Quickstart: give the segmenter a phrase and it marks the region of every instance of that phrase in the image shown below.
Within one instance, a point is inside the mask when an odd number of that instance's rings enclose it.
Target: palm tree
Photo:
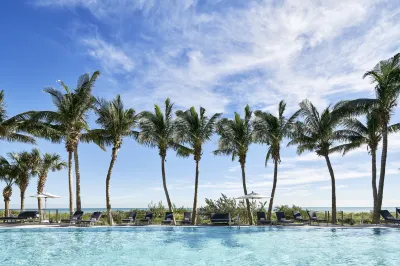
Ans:
[[[374,212],[373,223],[379,223],[380,218],[379,211],[378,213],[374,210],[377,208],[378,196],[378,191],[376,181],[377,174],[376,161],[376,154],[378,147],[379,143],[382,139],[381,128],[381,124],[379,121],[379,117],[376,112],[372,111],[366,115],[366,124],[364,124],[360,121],[354,118],[348,118],[344,120],[343,124],[347,132],[349,143],[344,144],[338,147],[338,148],[342,147],[343,155],[350,151],[360,147],[364,145],[367,145],[368,152],[371,156],[372,176],[372,182],[373,200]],[[400,123],[396,124],[388,127],[388,133],[394,133],[400,131]]]
[[[159,151],[159,155],[161,160],[161,166],[163,186],[169,210],[169,211],[173,212],[173,208],[168,191],[166,182],[165,163],[166,158],[167,154],[167,150],[171,148],[177,150],[181,145],[177,144],[174,138],[174,134],[175,130],[174,123],[172,116],[173,103],[171,103],[169,97],[165,101],[165,109],[163,113],[158,105],[154,105],[154,113],[147,111],[142,112],[140,115],[140,120],[139,124],[140,130],[138,138],[138,142],[142,144],[153,148],[157,147]]]
[[[87,141],[92,134],[84,133],[89,131],[87,116],[90,109],[94,107],[95,99],[92,95],[92,90],[96,80],[100,74],[98,70],[91,75],[87,74],[82,75],[78,80],[77,87],[72,92],[64,82],[58,81],[61,85],[65,93],[50,87],[43,89],[46,93],[50,94],[56,107],[56,111],[41,111],[37,112],[33,115],[32,120],[39,120],[43,122],[47,129],[46,133],[48,138],[57,141],[63,141],[68,154],[68,169],[69,191],[69,204],[70,214],[72,215],[74,211],[73,194],[72,159],[73,155],[75,162],[76,184],[76,206],[77,210],[81,210],[80,184],[80,179],[79,162],[77,149],[80,139]]]
[[[178,142],[181,142],[190,146],[188,149],[178,149],[179,154],[189,155],[193,155],[196,164],[195,181],[195,187],[193,207],[192,218],[192,224],[197,225],[197,200],[198,190],[199,168],[199,164],[202,154],[202,146],[205,142],[210,140],[215,130],[215,126],[218,119],[221,115],[221,113],[216,113],[210,118],[204,115],[206,110],[202,107],[200,107],[200,113],[197,113],[194,107],[192,107],[185,112],[181,111],[176,112],[177,117],[176,122],[176,133]]]
[[[364,78],[368,77],[375,86],[376,99],[365,99],[365,98],[349,101],[345,103],[346,113],[353,115],[366,114],[372,110],[376,110],[380,123],[382,138],[382,147],[380,171],[379,184],[377,195],[377,205],[374,211],[374,217],[378,217],[382,206],[386,164],[387,157],[389,125],[391,117],[397,104],[398,98],[400,94],[400,52],[389,59],[381,61],[375,66],[373,70],[369,71],[364,74]]]
[[[306,151],[315,151],[318,156],[324,156],[331,177],[332,197],[332,223],[336,223],[336,192],[334,172],[330,160],[329,155],[334,152],[340,151],[342,147],[336,147],[335,144],[346,139],[346,132],[337,129],[343,119],[342,114],[341,105],[337,104],[332,109],[329,105],[320,115],[316,108],[309,100],[303,100],[300,104],[300,110],[295,113],[295,116],[301,116],[304,120],[297,122],[291,135],[292,140],[290,141],[288,145],[297,145],[297,153],[301,154]]]
[[[35,140],[33,137],[21,134],[19,133],[22,131],[27,131],[25,127],[26,125],[26,117],[30,112],[23,113],[10,118],[8,118],[6,112],[5,108],[4,95],[4,90],[0,90],[0,140],[5,140],[11,142],[19,142],[35,144]]]
[[[291,118],[287,119],[283,115],[286,108],[286,104],[284,101],[280,101],[278,109],[278,116],[275,116],[269,112],[255,111],[255,118],[253,122],[253,138],[254,142],[259,143],[265,144],[269,145],[265,161],[265,166],[267,166],[267,163],[271,157],[274,164],[274,177],[267,217],[267,220],[271,220],[271,215],[277,182],[278,174],[278,165],[281,161],[280,156],[280,147],[283,137],[289,137],[293,126],[296,115],[292,116]]]
[[[37,188],[37,192],[38,194],[42,194],[44,189],[47,178],[49,171],[56,172],[54,171],[59,171],[67,167],[67,163],[62,160],[60,155],[55,153],[54,154],[46,153],[41,156],[37,172],[38,178]],[[38,209],[40,214],[42,214],[42,198],[38,198]]]
[[[239,114],[235,112],[235,116],[233,120],[230,120],[226,118],[221,119],[217,124],[216,129],[217,133],[220,137],[218,145],[218,149],[214,151],[214,155],[228,155],[232,156],[232,161],[234,161],[236,157],[238,157],[241,168],[244,194],[247,195],[247,191],[245,171],[246,158],[249,146],[252,142],[252,131],[251,120],[252,112],[247,104],[244,110],[244,119],[241,118]],[[248,199],[246,199],[247,209],[249,221],[250,224],[253,224],[253,219],[252,214],[250,208],[250,204]]]
[[[119,94],[115,99],[110,102],[103,100],[98,100],[95,110],[98,116],[96,123],[102,126],[102,129],[92,130],[92,133],[96,135],[107,145],[112,145],[112,150],[111,159],[106,179],[106,202],[108,222],[111,226],[113,222],[111,211],[110,196],[110,183],[113,167],[117,158],[118,151],[121,147],[124,137],[130,137],[137,138],[138,132],[134,131],[133,129],[136,125],[138,121],[138,116],[133,108],[125,109]]]
[[[3,190],[3,196],[5,205],[5,209],[4,216],[6,217],[10,216],[10,207],[9,205],[10,199],[12,195],[12,185],[13,185],[15,181],[17,176],[17,172],[15,166],[9,163],[7,159],[3,157],[0,157],[0,181],[5,181],[6,185]]]
[[[24,207],[25,193],[30,181],[31,177],[37,174],[38,167],[40,162],[40,154],[39,150],[35,148],[30,152],[25,151],[17,153],[8,153],[9,158],[11,159],[11,163],[16,167],[17,173],[17,177],[15,181],[20,190],[20,208],[21,212],[24,211]]]

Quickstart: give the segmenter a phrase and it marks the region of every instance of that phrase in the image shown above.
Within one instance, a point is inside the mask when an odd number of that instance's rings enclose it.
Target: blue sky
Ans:
[[[231,117],[234,111],[242,112],[247,102],[253,110],[260,109],[276,112],[278,102],[283,99],[288,103],[287,116],[291,115],[297,108],[300,101],[308,97],[320,109],[339,100],[360,97],[373,97],[373,86],[361,76],[379,61],[400,52],[400,8],[395,1],[215,1],[125,0],[18,0],[5,2],[0,10],[1,47],[0,52],[0,88],[5,90],[9,116],[28,110],[48,110],[54,108],[49,96],[41,91],[46,86],[58,87],[56,80],[61,80],[73,87],[80,74],[100,69],[101,75],[94,90],[95,95],[109,99],[120,93],[126,105],[139,111],[152,109],[154,103],[161,103],[170,96],[177,109],[204,106],[209,114],[222,111],[226,117]],[[165,201],[161,183],[160,160],[156,150],[140,146],[132,140],[126,140],[119,154],[112,179],[111,190],[113,207],[146,207],[149,202]],[[295,147],[283,148],[275,204],[294,204],[304,206],[330,206],[330,179],[324,160],[313,154],[296,155]],[[370,160],[365,146],[343,157],[338,154],[332,155],[332,163],[336,174],[338,206],[372,206]],[[221,192],[233,197],[242,195],[240,167],[228,157],[214,157],[211,153],[217,146],[217,136],[205,146],[200,171],[199,204],[204,204],[204,198],[217,198]],[[110,150],[104,152],[95,146],[82,144],[80,148],[81,184],[83,207],[105,207],[105,178],[110,158]],[[167,181],[172,201],[178,206],[193,206],[194,159],[177,158],[171,150],[167,158]],[[247,158],[247,174],[248,190],[268,194],[271,188],[273,169],[264,165],[266,147],[252,144]],[[392,135],[389,140],[389,151],[384,206],[400,206],[398,190],[400,183],[399,162],[400,135]],[[63,197],[49,203],[53,207],[68,207],[67,171],[50,174],[46,190]],[[57,152],[68,159],[63,146],[39,141],[38,146],[42,152]],[[0,151],[3,156],[6,152],[31,149],[30,145],[1,143]],[[11,203],[12,208],[19,207],[19,190],[15,188]],[[35,194],[36,180],[32,179],[27,195]],[[36,207],[34,198],[26,198],[27,207]],[[400,113],[398,109],[392,123],[399,123]],[[92,113],[91,126],[96,127]]]

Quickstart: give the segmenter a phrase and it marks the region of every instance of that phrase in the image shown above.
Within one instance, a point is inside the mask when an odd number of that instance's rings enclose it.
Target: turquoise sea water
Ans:
[[[36,229],[0,229],[0,265],[187,265],[400,265],[400,254],[399,250],[400,229],[393,228],[366,229],[348,229],[268,227],[197,227],[124,227],[116,228],[104,227],[102,228],[58,228]]]

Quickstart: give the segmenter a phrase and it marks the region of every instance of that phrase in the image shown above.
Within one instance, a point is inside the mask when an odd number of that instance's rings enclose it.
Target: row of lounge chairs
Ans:
[[[140,219],[137,218],[137,213],[138,212],[134,211],[129,213],[127,218],[122,220],[122,225],[141,225],[152,224],[153,214],[152,212],[146,212],[144,218]],[[164,218],[164,220],[162,220],[162,224],[172,224],[175,222],[173,221],[183,224],[191,224],[192,220],[192,212],[184,212],[184,216],[183,220],[175,220],[174,213],[172,212],[166,212]]]
[[[73,225],[82,226],[92,226],[96,224],[101,222],[100,219],[102,215],[101,212],[94,212],[89,220],[82,220],[83,214],[85,212],[81,211],[76,211],[70,219],[62,219],[60,223],[60,226],[69,226]]]
[[[5,223],[20,223],[31,222],[35,222],[39,221],[39,212],[37,211],[22,211],[18,216],[14,216],[2,217],[1,216],[0,221],[2,221]]]
[[[319,223],[327,222],[327,220],[325,219],[319,219],[317,216],[317,212],[313,211],[307,211],[307,213],[309,217],[309,219],[307,219],[303,218],[300,212],[292,212],[293,218],[294,219],[286,219],[285,213],[283,212],[275,212],[276,214],[277,219],[276,221],[268,220],[267,219],[265,212],[257,212],[257,224],[260,225],[265,225],[269,224],[270,225],[275,223],[280,224],[293,224],[296,222],[302,224],[306,223],[315,224],[315,223],[319,225]]]

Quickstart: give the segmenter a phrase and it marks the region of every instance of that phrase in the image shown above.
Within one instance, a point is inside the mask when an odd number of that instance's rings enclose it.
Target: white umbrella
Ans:
[[[261,194],[257,193],[256,193],[252,191],[252,192],[246,195],[236,198],[237,199],[257,199],[270,198],[272,197],[265,196]]]
[[[40,198],[44,198],[45,200],[45,205],[44,212],[46,216],[47,202],[47,198],[61,198],[61,197],[50,193],[44,192],[43,193],[32,196],[30,197]]]

